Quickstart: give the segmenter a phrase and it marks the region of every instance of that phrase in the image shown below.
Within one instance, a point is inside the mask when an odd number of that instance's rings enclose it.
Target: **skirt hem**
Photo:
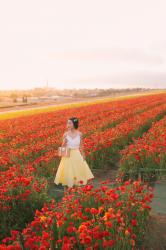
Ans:
[[[95,178],[91,171],[86,161],[87,160],[84,160],[79,149],[73,149],[72,151],[71,149],[70,157],[62,157],[57,171],[56,176],[54,180],[54,183],[58,185],[58,184],[62,184],[64,186],[68,185],[67,186],[71,187],[74,185],[80,186],[82,185],[86,185],[89,179]]]

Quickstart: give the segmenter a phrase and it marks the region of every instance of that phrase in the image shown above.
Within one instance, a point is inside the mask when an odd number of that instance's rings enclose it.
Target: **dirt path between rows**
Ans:
[[[166,250],[166,214],[152,214],[150,219],[149,222],[148,227],[148,231],[145,237],[144,248],[144,250]]]

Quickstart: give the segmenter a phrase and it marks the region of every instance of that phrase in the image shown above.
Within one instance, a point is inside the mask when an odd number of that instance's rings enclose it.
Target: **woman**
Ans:
[[[67,129],[68,131],[63,134],[63,139],[62,146],[66,146],[71,149],[70,150],[70,156],[68,157],[62,157],[58,168],[54,182],[55,184],[59,184],[60,182],[63,186],[67,185],[68,187],[72,187],[75,185],[87,184],[87,180],[93,178],[95,178],[94,177],[85,159],[85,154],[83,148],[83,144],[82,140],[83,134],[78,129],[79,120],[75,117],[73,117],[68,119],[67,124]]]

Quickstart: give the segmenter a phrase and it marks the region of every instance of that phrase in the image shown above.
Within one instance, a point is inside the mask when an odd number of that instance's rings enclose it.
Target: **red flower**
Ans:
[[[132,226],[136,226],[137,224],[137,220],[133,219],[131,220]]]
[[[107,227],[112,228],[112,223],[110,221],[106,221],[105,224]]]
[[[103,243],[103,247],[110,247],[114,246],[115,242],[115,240],[104,240]]]
[[[98,214],[98,210],[95,208],[91,208],[90,210],[91,214],[95,214],[93,215]]]

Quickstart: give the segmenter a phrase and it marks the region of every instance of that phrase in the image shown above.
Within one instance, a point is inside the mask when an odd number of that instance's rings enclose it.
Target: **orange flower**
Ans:
[[[131,245],[134,246],[135,246],[135,240],[131,239],[130,242]]]
[[[79,232],[87,231],[88,227],[87,229],[87,226],[82,224],[82,225],[79,226],[78,231]]]

